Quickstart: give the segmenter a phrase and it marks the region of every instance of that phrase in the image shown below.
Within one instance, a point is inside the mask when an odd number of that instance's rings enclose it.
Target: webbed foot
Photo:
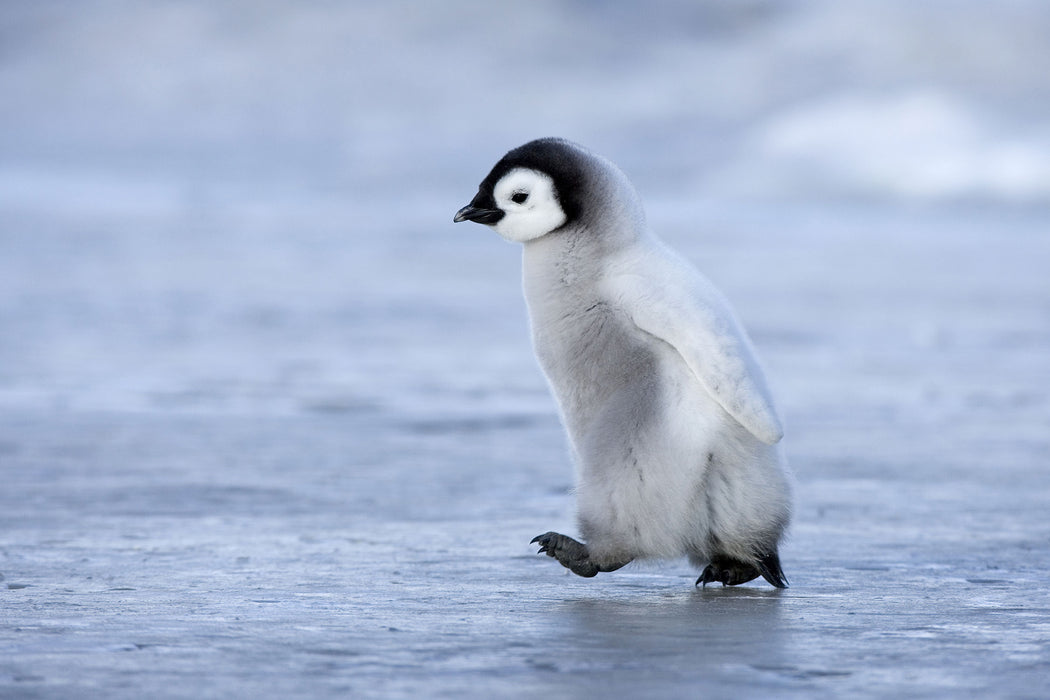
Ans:
[[[752,580],[761,575],[768,582],[776,588],[787,588],[787,580],[783,573],[777,551],[760,558],[756,566],[724,555],[715,555],[697,580],[695,585],[703,585],[705,588],[708,583],[719,582],[725,585],[738,585]]]
[[[624,566],[627,562],[608,564],[600,564],[592,560],[587,546],[567,536],[554,532],[548,532],[535,538],[530,542],[541,546],[538,553],[545,553],[556,560],[574,573],[582,577],[593,577],[599,572],[607,572],[614,571]]]

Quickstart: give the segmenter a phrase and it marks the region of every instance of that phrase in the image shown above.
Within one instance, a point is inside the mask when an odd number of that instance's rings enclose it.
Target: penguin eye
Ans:
[[[527,201],[529,194],[528,192],[519,192],[521,191],[515,193],[511,196],[511,200],[516,203],[521,204]]]

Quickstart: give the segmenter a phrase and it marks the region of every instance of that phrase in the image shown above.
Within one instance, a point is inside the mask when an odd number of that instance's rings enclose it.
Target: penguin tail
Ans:
[[[759,571],[764,579],[776,588],[788,588],[788,582],[783,572],[777,551],[775,550],[770,553],[760,558],[757,564]]]

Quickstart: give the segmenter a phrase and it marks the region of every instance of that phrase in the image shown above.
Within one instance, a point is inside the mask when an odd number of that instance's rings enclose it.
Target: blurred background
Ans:
[[[0,695],[26,697],[217,695],[303,697],[581,697],[600,687],[625,696],[749,695],[841,697],[1026,693],[1047,683],[1050,456],[1050,4],[1039,0],[759,0],[440,2],[34,0],[0,2],[0,574],[2,602]],[[785,447],[798,478],[796,519],[781,554],[793,589],[777,596],[761,585],[694,592],[695,572],[682,562],[626,570],[596,582],[568,577],[526,543],[539,531],[573,532],[572,469],[554,406],[532,353],[520,283],[520,250],[481,226],[451,222],[499,156],[523,142],[550,134],[571,138],[618,163],[639,188],[654,229],[725,291],[754,339],[786,426]]]
[[[559,134],[617,161],[639,187],[655,229],[694,261],[730,296],[754,337],[804,461],[811,464],[883,450],[881,457],[940,451],[979,430],[986,441],[1023,435],[1036,455],[1046,456],[1050,264],[1050,8],[1036,0],[882,1],[536,2],[512,7],[480,2],[150,2],[48,0],[0,7],[0,410],[264,415],[377,413],[412,420],[553,416],[554,406],[532,357],[519,285],[519,252],[482,227],[450,223],[501,153],[534,137]]]
[[[553,405],[532,358],[519,282],[519,252],[483,228],[450,223],[502,152],[540,135],[566,135],[621,164],[643,194],[654,228],[694,260],[732,299],[754,337],[806,463],[869,451],[850,441],[849,429],[886,431],[880,449],[943,452],[943,425],[970,421],[990,436],[1047,427],[1050,169],[1050,11],[1040,2],[662,2],[537,2],[511,9],[488,3],[182,2],[60,1],[3,4],[0,21],[0,403],[3,410],[233,413],[240,416],[367,412],[401,419],[553,416]]]

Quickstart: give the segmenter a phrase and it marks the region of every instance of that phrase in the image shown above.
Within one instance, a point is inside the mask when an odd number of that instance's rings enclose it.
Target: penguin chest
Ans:
[[[556,395],[568,428],[576,439],[605,422],[636,430],[657,413],[656,406],[660,401],[665,370],[661,365],[663,360],[653,338],[637,329],[625,316],[604,302],[597,301],[580,307],[576,313],[533,317],[533,334],[537,357]]]
[[[577,454],[585,463],[604,464],[607,468],[624,461],[633,463],[640,455],[645,462],[690,464],[725,429],[726,413],[715,404],[673,346],[635,327],[625,313],[603,301],[580,304],[578,313],[532,313],[535,351],[554,393]]]

